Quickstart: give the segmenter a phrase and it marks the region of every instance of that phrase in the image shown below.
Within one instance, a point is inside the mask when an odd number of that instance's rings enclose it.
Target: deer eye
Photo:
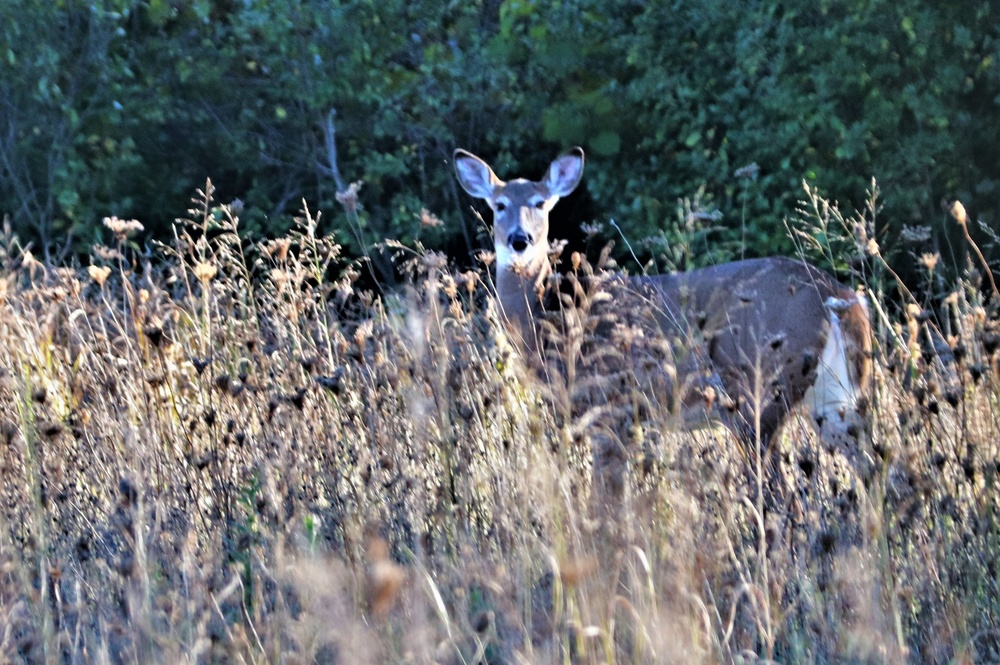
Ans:
[[[540,210],[544,209],[545,205],[545,200],[541,200],[535,203],[535,208]]]
[[[499,201],[495,203],[494,209],[498,212],[502,212],[507,208],[506,203]]]

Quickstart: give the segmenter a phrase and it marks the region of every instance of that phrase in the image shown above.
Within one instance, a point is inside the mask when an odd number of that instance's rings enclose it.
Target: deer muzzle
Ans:
[[[523,253],[533,242],[533,238],[521,229],[517,229],[508,235],[507,242],[508,246],[516,253]]]

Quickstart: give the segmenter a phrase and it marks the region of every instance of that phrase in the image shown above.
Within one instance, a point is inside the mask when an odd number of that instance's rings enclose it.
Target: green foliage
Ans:
[[[724,252],[758,254],[790,250],[782,219],[792,213],[803,180],[846,204],[860,205],[873,174],[886,192],[884,219],[895,232],[905,225],[935,226],[935,243],[945,240],[938,201],[961,197],[988,224],[1000,214],[1000,112],[1000,34],[990,3],[869,0],[863,3],[689,2],[661,3],[519,0],[461,3],[352,0],[326,3],[277,0],[269,3],[129,1],[36,3],[8,0],[0,10],[0,205],[19,231],[55,245],[70,231],[82,245],[94,239],[97,221],[108,214],[137,219],[162,236],[192,189],[210,176],[224,197],[244,199],[255,213],[243,220],[247,233],[272,235],[285,231],[304,198],[313,209],[338,210],[327,142],[334,128],[342,180],[364,182],[356,227],[343,215],[329,215],[350,253],[360,254],[387,236],[436,245],[460,238],[469,250],[477,246],[476,230],[447,164],[453,147],[464,146],[491,158],[503,174],[535,176],[558,149],[579,143],[591,159],[587,180],[595,219],[616,219],[631,241],[673,234],[678,201],[700,190],[724,215],[712,242]],[[450,222],[443,230],[420,227],[424,207]],[[736,178],[734,170],[757,163],[759,178]]]

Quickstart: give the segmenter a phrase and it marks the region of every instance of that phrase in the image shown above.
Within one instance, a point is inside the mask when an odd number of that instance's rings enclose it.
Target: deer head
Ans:
[[[487,163],[480,158],[464,150],[456,150],[454,154],[455,168],[459,182],[471,196],[484,200],[494,212],[494,241],[498,275],[510,270],[523,270],[525,276],[537,275],[547,259],[548,249],[549,213],[558,201],[576,188],[582,177],[584,162],[584,151],[576,146],[553,161],[543,179],[537,182],[521,179],[505,182],[498,177]]]

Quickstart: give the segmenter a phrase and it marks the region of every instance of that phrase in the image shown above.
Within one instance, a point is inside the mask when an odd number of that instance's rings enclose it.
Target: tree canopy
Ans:
[[[678,232],[677,200],[700,193],[702,204],[722,214],[712,241],[717,253],[767,254],[789,249],[783,220],[793,213],[804,180],[845,205],[861,205],[874,175],[884,193],[882,240],[891,246],[904,226],[926,226],[937,243],[949,232],[939,202],[960,197],[974,216],[994,226],[1000,212],[1000,17],[991,3],[912,0],[798,3],[712,0],[661,2],[585,0],[373,1],[99,0],[95,2],[4,0],[0,5],[0,208],[19,233],[52,247],[70,239],[84,247],[96,239],[104,216],[140,219],[153,235],[165,234],[196,188],[210,176],[222,197],[246,202],[244,227],[257,236],[281,232],[302,204],[337,211],[330,148],[333,130],[342,180],[363,182],[359,233],[340,233],[349,250],[388,237],[471,250],[479,244],[473,218],[451,175],[450,152],[461,145],[489,159],[501,176],[538,176],[555,153],[573,144],[587,150],[586,203],[577,222],[615,219],[631,241]],[[434,229],[420,223],[425,208],[448,223]],[[677,257],[681,264],[703,262],[705,257]]]

